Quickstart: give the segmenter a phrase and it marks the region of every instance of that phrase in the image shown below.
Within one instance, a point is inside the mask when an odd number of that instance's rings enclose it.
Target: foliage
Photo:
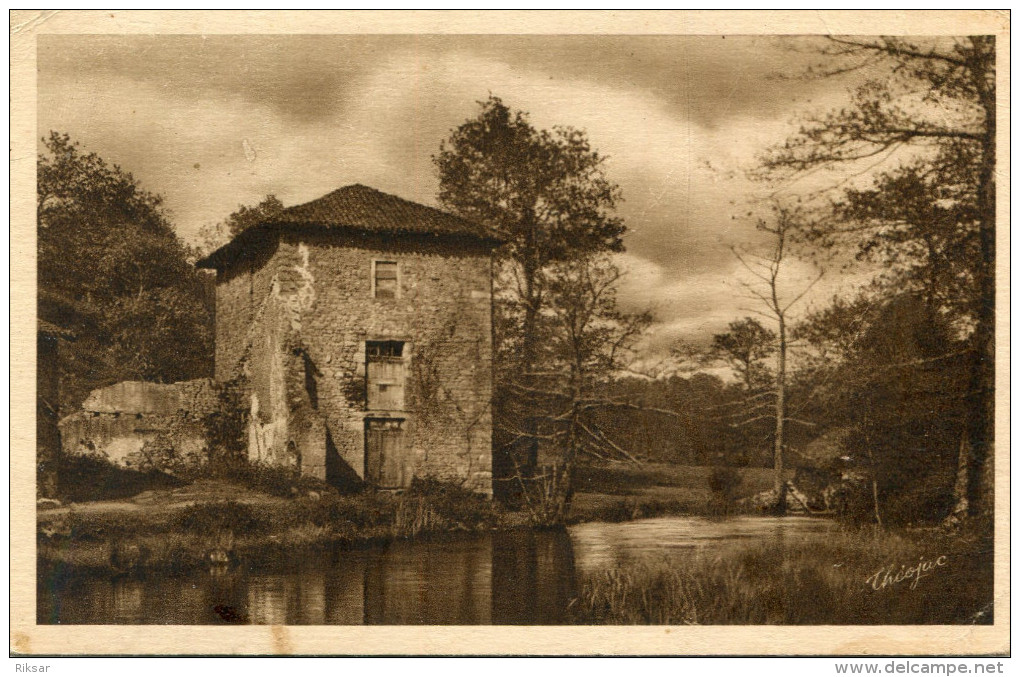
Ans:
[[[256,462],[250,462],[247,458],[236,456],[223,456],[220,461],[211,460],[206,472],[213,477],[237,484],[246,488],[273,496],[287,498],[314,492],[319,494],[336,493],[336,489],[319,479],[301,474],[296,469]]]
[[[208,450],[208,460],[210,468],[213,472],[226,473],[246,467],[247,461],[246,455],[247,427],[249,411],[244,395],[244,377],[236,377],[227,381],[219,383],[216,392],[216,408],[204,414],[201,423]]]
[[[798,133],[763,157],[763,177],[781,182],[821,170],[869,171],[870,181],[837,182],[825,206],[802,234],[823,251],[847,252],[882,268],[878,283],[883,295],[918,294],[934,323],[946,322],[967,341],[969,381],[960,392],[966,393],[965,443],[961,445],[963,482],[957,499],[973,513],[991,509],[994,403],[995,335],[995,165],[996,147],[995,36],[946,37],[924,38],[830,38],[821,51],[827,63],[816,75],[828,77],[867,68],[882,75],[866,78],[853,93],[850,105],[807,120]]]
[[[737,469],[727,466],[718,466],[713,469],[708,479],[708,484],[711,491],[724,503],[729,503],[736,499],[737,494],[737,490],[742,481],[742,477]]]
[[[61,405],[64,410],[77,406],[91,389],[126,379],[172,382],[211,374],[213,303],[209,281],[189,265],[185,247],[176,236],[160,196],[142,189],[131,174],[93,154],[83,152],[67,135],[53,132],[43,140],[46,152],[38,157],[37,187],[39,316],[74,333],[76,340],[64,346],[61,362]]]
[[[764,362],[776,352],[776,334],[762,325],[757,319],[746,317],[729,323],[727,332],[713,335],[712,348],[713,354],[724,360],[735,372],[750,393],[771,381],[772,377],[771,371]]]
[[[194,258],[200,258],[209,254],[225,244],[245,230],[251,227],[270,220],[284,209],[284,204],[274,195],[270,194],[254,206],[241,205],[225,219],[211,226],[204,226],[198,233],[199,244],[193,254]]]
[[[800,375],[801,387],[812,392],[806,415],[824,420],[828,426],[851,431],[845,442],[848,469],[867,475],[874,484],[870,510],[853,510],[863,519],[899,522],[936,521],[945,518],[953,507],[952,495],[961,443],[966,441],[968,406],[966,394],[969,375],[967,342],[953,325],[952,316],[932,312],[921,294],[904,294],[892,297],[863,295],[852,301],[839,301],[805,319],[796,332],[815,355]]]
[[[218,501],[206,503],[199,503],[186,507],[175,515],[172,522],[173,530],[184,533],[213,533],[219,531],[229,531],[240,534],[254,534],[265,530],[268,526],[264,518],[260,517],[251,506],[235,501]]]
[[[434,159],[440,179],[440,202],[452,211],[492,227],[507,243],[503,255],[536,273],[553,261],[567,261],[579,252],[621,251],[624,227],[619,219],[611,215],[619,196],[619,188],[607,180],[603,172],[604,158],[591,148],[584,132],[568,127],[557,127],[552,131],[534,129],[525,113],[513,111],[498,98],[490,95],[476,118],[466,121],[443,143]]]

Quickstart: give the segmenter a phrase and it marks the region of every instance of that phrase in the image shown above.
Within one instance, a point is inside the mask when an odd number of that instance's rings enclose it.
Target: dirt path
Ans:
[[[67,504],[55,507],[38,507],[37,518],[41,521],[62,516],[72,512],[90,514],[175,511],[198,503],[230,500],[251,505],[277,505],[289,500],[250,490],[233,484],[212,480],[200,480],[188,485],[178,488],[145,491],[133,497],[115,500],[95,501]]]

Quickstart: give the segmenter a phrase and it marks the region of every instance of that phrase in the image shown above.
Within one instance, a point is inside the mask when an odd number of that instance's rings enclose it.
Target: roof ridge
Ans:
[[[436,207],[417,202],[359,183],[354,183],[336,189],[316,199],[286,208],[271,217],[244,231],[222,248],[198,262],[199,267],[212,267],[230,251],[240,250],[248,242],[257,237],[257,232],[290,227],[309,227],[330,230],[348,230],[379,234],[427,235],[474,239],[496,247],[500,240],[499,236],[486,226]]]

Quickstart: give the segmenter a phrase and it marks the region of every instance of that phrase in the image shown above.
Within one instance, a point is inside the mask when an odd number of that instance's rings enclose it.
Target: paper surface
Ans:
[[[942,12],[747,12],[280,12],[15,11],[11,16],[12,59],[11,64],[11,387],[11,652],[33,655],[153,654],[157,655],[278,654],[303,655],[498,654],[835,655],[987,654],[1009,652],[1009,231],[1009,12],[975,11]],[[180,626],[57,626],[36,624],[34,408],[35,304],[35,160],[38,140],[47,130],[37,128],[36,53],[39,38],[74,34],[135,35],[162,34],[218,35],[263,34],[388,34],[701,35],[793,34],[996,35],[999,111],[998,176],[997,365],[995,625],[991,626],[716,627],[442,627],[258,626],[240,627]]]

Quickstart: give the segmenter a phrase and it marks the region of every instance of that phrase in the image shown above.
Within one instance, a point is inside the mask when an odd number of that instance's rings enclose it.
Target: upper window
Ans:
[[[396,262],[388,261],[374,261],[374,280],[373,289],[375,298],[397,298],[398,294],[398,270]]]
[[[366,356],[369,362],[379,358],[401,358],[403,350],[404,341],[366,341]]]

